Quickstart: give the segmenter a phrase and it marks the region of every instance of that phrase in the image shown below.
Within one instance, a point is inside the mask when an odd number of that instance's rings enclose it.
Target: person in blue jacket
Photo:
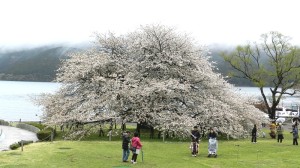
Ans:
[[[299,138],[298,131],[298,127],[295,125],[293,125],[293,128],[291,133],[293,134],[293,145],[298,145],[298,143],[297,139]]]
[[[122,140],[122,144],[123,154],[122,158],[123,162],[128,162],[128,158],[130,153],[129,148],[129,144],[131,141],[130,137],[130,133],[131,132],[127,131],[123,133]]]

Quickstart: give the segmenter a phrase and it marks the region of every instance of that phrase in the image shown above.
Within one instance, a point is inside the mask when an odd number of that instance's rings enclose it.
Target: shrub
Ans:
[[[0,120],[0,125],[2,125],[9,126],[9,122],[2,120]]]
[[[26,122],[26,124],[31,125],[40,129],[41,130],[45,129],[46,127],[47,126],[36,122]]]
[[[20,144],[19,143],[15,143],[11,145],[10,144],[10,148],[11,150],[15,150],[19,148],[20,146]]]
[[[50,141],[51,139],[52,130],[48,129],[44,130],[42,130],[38,132],[37,133],[37,138],[41,141]]]
[[[31,143],[33,143],[33,141],[31,139],[30,141],[26,140],[22,140],[22,141],[19,141],[18,143],[21,147],[23,141],[23,146],[24,145],[27,145]]]
[[[22,142],[23,142],[23,146],[27,145],[31,143],[33,143],[33,141],[27,141],[24,140],[20,141],[11,145],[10,144],[10,149],[13,150],[15,150],[22,146]]]
[[[32,132],[36,133],[40,131],[40,129],[34,126],[24,123],[19,123],[15,126],[18,128],[24,129]]]

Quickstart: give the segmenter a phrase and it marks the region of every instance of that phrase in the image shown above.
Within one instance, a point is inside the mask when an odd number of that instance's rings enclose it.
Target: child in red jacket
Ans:
[[[134,164],[138,163],[136,162],[138,154],[139,154],[142,147],[142,145],[140,141],[140,137],[139,139],[138,134],[136,131],[134,134],[134,136],[131,140],[131,146],[135,148],[135,151],[133,151],[132,160],[130,161]]]

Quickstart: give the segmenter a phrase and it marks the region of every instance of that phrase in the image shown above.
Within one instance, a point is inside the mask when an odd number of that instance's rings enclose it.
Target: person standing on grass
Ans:
[[[254,126],[252,130],[252,137],[251,141],[252,143],[256,143],[257,141],[256,142],[257,134],[257,128],[255,123]]]
[[[138,162],[136,162],[138,154],[139,154],[142,147],[142,146],[139,136],[138,138],[138,133],[136,132],[135,131],[134,136],[131,141],[132,148],[133,146],[135,149],[133,152],[132,158],[131,162],[133,163],[131,164],[135,164]]]
[[[298,127],[295,125],[293,125],[293,129],[291,133],[293,133],[293,145],[298,145],[298,143],[297,139],[299,138],[298,131]]]
[[[191,139],[191,144],[190,148],[192,149],[192,156],[196,157],[196,156],[198,153],[199,143],[200,133],[197,126],[194,126],[194,128],[191,132],[191,136],[192,140]]]
[[[192,127],[194,128],[191,132],[192,136],[191,134],[192,142],[194,138],[199,145],[200,133],[197,126]]]
[[[206,157],[210,157],[212,156],[217,157],[218,144],[217,139],[217,133],[214,128],[211,127],[208,134],[208,140],[209,138],[208,144],[209,142],[208,147],[208,156]]]
[[[277,128],[277,138],[278,144],[279,142],[282,143],[283,137],[284,139],[283,134],[283,130],[282,123],[279,123],[278,127]]]
[[[130,153],[129,149],[130,137],[130,133],[131,132],[127,131],[123,133],[122,140],[123,158],[122,156],[123,163],[124,162],[128,162],[128,158]]]

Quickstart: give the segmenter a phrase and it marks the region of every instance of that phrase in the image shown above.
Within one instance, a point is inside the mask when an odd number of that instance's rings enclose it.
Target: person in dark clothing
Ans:
[[[213,128],[211,128],[209,129],[208,138],[211,139],[218,137],[217,136],[216,130],[215,132]]]
[[[192,138],[191,142],[191,146],[190,147],[192,151],[192,156],[196,157],[196,156],[198,152],[199,144],[200,133],[197,126],[194,126],[194,128],[191,132],[191,140]]]
[[[257,134],[257,128],[255,123],[254,126],[252,130],[252,137],[251,141],[252,143],[256,143],[257,141],[256,142]]]
[[[130,133],[131,132],[127,131],[123,133],[122,140],[123,158],[122,156],[123,163],[124,162],[128,162],[128,158],[130,153],[129,148],[129,143],[131,142],[130,137]]]
[[[293,134],[293,145],[298,145],[298,141],[297,140],[299,137],[298,133],[298,129],[297,125],[293,125],[293,129],[291,133]]]
[[[191,136],[193,142],[194,140],[198,143],[199,143],[200,133],[197,126],[194,126],[194,128],[191,132],[192,135]]]

